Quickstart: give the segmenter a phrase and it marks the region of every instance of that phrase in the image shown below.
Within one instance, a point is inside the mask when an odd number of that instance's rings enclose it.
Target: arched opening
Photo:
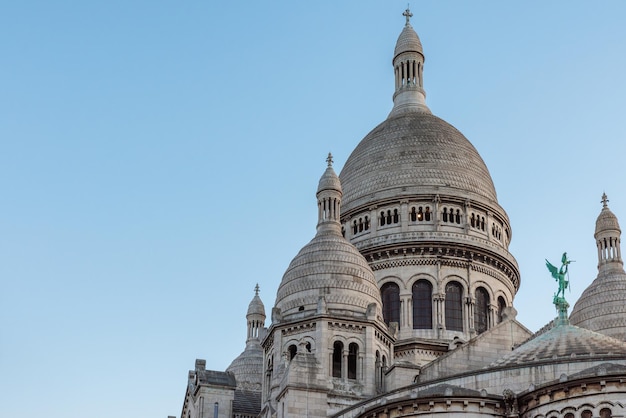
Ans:
[[[332,376],[337,378],[341,378],[342,368],[343,344],[343,343],[339,341],[335,341],[333,345],[332,366]]]
[[[489,325],[488,321],[489,303],[489,295],[487,291],[482,286],[476,289],[475,296],[476,300],[474,312],[474,326],[477,333],[480,334],[486,331]]]
[[[357,367],[358,349],[358,345],[355,343],[349,343],[348,360],[348,379],[357,379]]]
[[[413,329],[432,329],[432,286],[430,282],[426,280],[418,280],[413,284],[412,291],[413,313]]]
[[[388,282],[383,285],[381,289],[381,297],[383,305],[383,317],[386,324],[388,325],[392,322],[400,323],[400,290],[398,285],[392,282]]]
[[[430,208],[428,207],[426,207],[425,211],[424,218],[426,221],[430,221],[431,219],[431,215]]]
[[[297,349],[296,345],[293,345],[293,344],[288,347],[289,359],[290,360],[291,360],[295,357],[297,353]]]
[[[593,414],[592,415],[592,411],[588,410],[584,410],[581,414],[581,418],[592,418]]]
[[[503,312],[506,306],[506,302],[502,296],[499,296],[497,300],[498,302],[498,323],[502,322],[503,318]]]
[[[446,284],[445,303],[445,319],[446,329],[454,331],[463,331],[463,325],[462,286],[458,283],[453,281]]]
[[[611,418],[612,416],[612,411],[608,408],[602,408],[600,411],[600,418]]]

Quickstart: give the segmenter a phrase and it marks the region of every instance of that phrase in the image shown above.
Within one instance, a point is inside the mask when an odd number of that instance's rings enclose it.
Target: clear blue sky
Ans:
[[[392,51],[404,23],[405,1],[182,1],[27,1],[2,2],[0,21],[0,416],[123,418],[180,416],[188,371],[196,358],[206,358],[208,367],[223,371],[245,346],[245,311],[258,281],[268,317],[282,274],[299,249],[313,237],[316,223],[315,190],[328,151],[333,151],[337,172],[362,137],[389,114],[393,90]],[[461,130],[482,154],[495,183],[499,199],[512,221],[513,241],[510,249],[520,264],[523,285],[515,301],[519,320],[534,332],[555,315],[550,299],[556,287],[544,265],[545,257],[556,263],[564,250],[577,262],[570,268],[573,291],[567,296],[572,304],[597,273],[593,233],[603,190],[608,194],[611,208],[626,226],[625,156],[626,36],[624,1],[480,1],[423,1],[412,5],[414,27],[421,38],[426,56],[425,85],[431,110]]]

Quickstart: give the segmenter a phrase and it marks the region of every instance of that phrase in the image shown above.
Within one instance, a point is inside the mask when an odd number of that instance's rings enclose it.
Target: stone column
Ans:
[[[399,203],[401,203],[399,212],[401,227],[402,232],[404,232],[408,231],[409,216],[408,213],[408,200],[403,200]]]

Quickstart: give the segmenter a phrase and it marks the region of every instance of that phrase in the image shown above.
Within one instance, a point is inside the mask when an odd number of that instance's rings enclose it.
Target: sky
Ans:
[[[314,236],[317,219],[315,193],[329,150],[333,153],[337,173],[360,140],[390,113],[393,90],[392,48],[404,24],[405,1],[145,1],[23,1],[0,4],[0,386],[0,416],[123,418],[180,416],[188,373],[197,358],[207,359],[207,368],[223,371],[244,348],[246,335],[245,313],[257,282],[269,317],[280,280],[291,259]],[[619,1],[432,1],[411,4],[414,25],[425,51],[424,85],[430,110],[462,131],[484,158],[513,229],[510,251],[519,263],[523,283],[514,302],[520,322],[535,332],[556,315],[551,300],[556,285],[545,267],[545,258],[556,264],[565,250],[575,262],[570,268],[571,292],[565,295],[572,305],[597,274],[597,255],[593,235],[603,191],[607,193],[611,210],[626,223],[624,98],[626,94],[626,3]]]

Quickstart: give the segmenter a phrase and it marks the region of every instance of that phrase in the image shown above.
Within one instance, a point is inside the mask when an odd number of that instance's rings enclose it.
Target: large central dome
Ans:
[[[391,116],[370,132],[360,143],[349,157],[340,175],[341,182],[344,187],[344,211],[349,211],[372,200],[400,194],[430,193],[435,194],[441,193],[456,194],[463,192],[472,193],[473,197],[486,199],[492,203],[497,201],[496,192],[487,167],[475,148],[457,129],[443,120],[426,112],[409,112],[395,116]]]

